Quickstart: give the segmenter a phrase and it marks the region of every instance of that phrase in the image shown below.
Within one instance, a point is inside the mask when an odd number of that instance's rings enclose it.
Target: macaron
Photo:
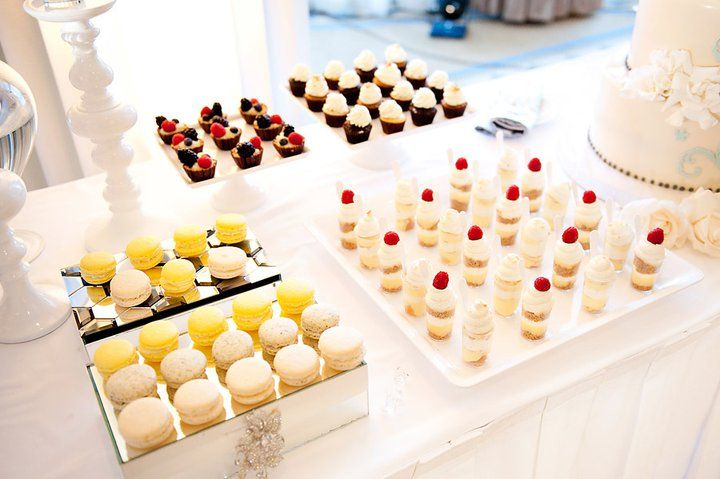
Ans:
[[[246,239],[247,229],[246,218],[240,214],[230,213],[218,216],[215,223],[216,231],[216,236],[219,241],[225,244],[234,244],[242,242]]]
[[[215,248],[210,248],[208,256],[208,267],[212,276],[219,279],[230,279],[245,275],[246,265],[248,260],[244,251],[238,247],[230,246],[222,246]]]
[[[247,332],[236,330],[223,332],[215,341],[212,347],[212,355],[217,369],[226,370],[235,362],[241,359],[253,356],[254,350],[252,337]]]
[[[185,259],[173,259],[166,263],[162,268],[160,278],[160,284],[166,296],[180,296],[193,289],[195,285],[194,281],[196,272],[193,264],[189,261]]]
[[[188,332],[192,340],[196,345],[203,346],[211,346],[218,337],[223,333],[228,330],[228,325],[224,314],[218,307],[212,306],[199,307],[191,313],[188,319]]]
[[[282,348],[291,344],[297,343],[298,328],[296,323],[291,319],[283,317],[276,317],[263,322],[258,331],[260,343],[265,354],[272,357]]]
[[[122,307],[132,307],[140,304],[147,300],[150,296],[152,291],[149,277],[144,272],[137,270],[123,270],[116,274],[110,282],[110,288],[111,296],[115,304]]]
[[[170,438],[175,432],[172,415],[160,399],[156,398],[141,398],[129,404],[118,416],[118,426],[121,434],[128,446],[140,449],[147,449],[161,444]]]
[[[127,340],[121,339],[109,339],[98,346],[93,355],[93,363],[100,374],[106,379],[119,370],[125,367],[138,362],[138,355],[135,346]]]
[[[158,320],[145,325],[141,328],[139,336],[139,344],[138,348],[141,355],[149,362],[159,362],[172,351],[178,348],[179,340],[179,335],[177,327],[171,321],[165,320]]]
[[[175,250],[179,257],[195,257],[199,256],[207,250],[207,231],[203,228],[194,224],[188,224],[176,229],[174,233]]]
[[[363,339],[359,332],[353,328],[342,326],[336,326],[326,330],[320,336],[318,345],[321,355],[327,366],[338,371],[344,371],[352,369],[358,366],[362,363],[364,355]]]
[[[274,394],[275,390],[275,386],[270,365],[265,361],[256,357],[248,357],[235,362],[228,370],[226,376],[226,385],[234,401],[244,405],[251,405],[259,403]]]
[[[135,400],[140,398],[157,396],[157,377],[153,368],[145,364],[132,364],[119,370],[110,376],[105,385],[105,393],[115,409],[119,411]]]
[[[80,268],[81,276],[87,283],[97,285],[106,283],[112,279],[115,274],[117,263],[115,257],[110,253],[102,251],[98,251],[89,253],[83,256],[80,262]]]
[[[206,378],[207,359],[203,353],[195,349],[187,348],[183,348],[171,352],[163,358],[160,364],[160,372],[168,387],[173,389],[177,389],[183,384],[191,380],[196,379]]]
[[[292,386],[301,387],[311,383],[318,378],[320,369],[320,364],[318,356],[313,348],[304,344],[292,344],[279,350],[275,356],[274,361],[274,368],[281,380],[287,385]]]
[[[232,302],[233,318],[238,328],[247,331],[256,331],[263,322],[271,318],[273,314],[272,307],[272,302],[268,296],[259,291],[250,291],[239,294]]]
[[[317,303],[309,306],[301,313],[301,329],[303,333],[303,337],[318,340],[321,334],[326,330],[339,324],[340,317],[337,308],[329,304]]]
[[[125,251],[126,255],[130,261],[134,268],[141,270],[148,270],[158,265],[162,260],[164,256],[160,240],[154,236],[140,236],[130,241],[127,245]]]
[[[290,318],[299,320],[304,309],[314,303],[314,295],[315,291],[312,285],[303,280],[295,278],[284,279],[277,287],[276,290],[277,300],[280,306],[282,315]]]
[[[222,398],[216,386],[209,379],[194,379],[183,384],[174,395],[173,404],[177,411],[182,421],[190,425],[199,425],[207,423],[218,417],[224,410]]]

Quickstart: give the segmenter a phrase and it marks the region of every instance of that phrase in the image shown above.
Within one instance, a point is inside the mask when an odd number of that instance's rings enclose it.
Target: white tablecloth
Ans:
[[[285,274],[311,277],[323,299],[343,306],[343,321],[361,330],[366,339],[370,374],[370,416],[290,452],[273,477],[412,477],[720,477],[720,411],[717,394],[720,377],[718,262],[686,249],[680,255],[704,269],[706,277],[702,282],[474,388],[456,388],[446,381],[331,259],[303,226],[313,215],[336,207],[334,183],[339,179],[369,195],[393,188],[392,173],[362,170],[347,162],[347,147],[319,125],[302,128],[314,150],[311,158],[251,176],[271,194],[263,208],[247,215],[250,223]],[[120,471],[87,375],[75,324],[71,320],[53,334],[32,343],[0,346],[0,477],[120,477]],[[40,231],[48,242],[45,252],[33,265],[34,278],[60,284],[58,269],[80,258],[83,252],[82,232],[91,217],[105,209],[101,196],[102,178],[94,177],[31,193],[26,207],[12,225]],[[559,141],[564,141],[563,121],[585,121],[603,56],[597,55],[519,76],[522,83],[545,87],[562,112],[559,120],[536,130],[522,142],[541,158],[552,159]],[[398,140],[413,160],[403,166],[405,173],[429,178],[447,174],[445,150],[450,145],[459,153],[478,159],[488,172],[493,169],[493,141],[475,134],[472,120]],[[155,210],[178,216],[180,220],[211,224],[215,216],[208,199],[216,187],[189,189],[159,154],[157,158],[133,166],[134,176],[144,189],[146,203]],[[384,409],[397,367],[408,373],[404,401],[391,413]],[[466,88],[471,100],[498,84],[482,84]]]

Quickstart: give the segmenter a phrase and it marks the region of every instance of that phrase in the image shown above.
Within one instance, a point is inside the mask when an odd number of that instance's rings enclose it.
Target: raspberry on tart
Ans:
[[[237,166],[242,169],[252,168],[259,165],[262,161],[263,149],[261,146],[257,147],[251,141],[239,143],[235,148],[231,149],[231,155]]]
[[[187,125],[181,122],[177,119],[168,119],[163,116],[157,116],[155,119],[156,122],[158,135],[165,144],[171,146],[173,145],[173,137],[177,134],[183,134],[187,129]]]
[[[293,125],[285,124],[282,131],[273,141],[273,145],[279,154],[284,158],[294,156],[300,154],[304,151],[304,146],[305,140],[303,136],[296,132]]]
[[[255,120],[258,116],[263,115],[267,113],[267,106],[263,103],[254,98],[249,99],[247,98],[242,98],[240,102],[239,111],[246,123],[253,124]]]
[[[282,118],[278,115],[271,116],[264,114],[256,117],[253,124],[256,134],[264,141],[271,141],[280,134],[283,129]]]
[[[192,182],[197,182],[209,179],[214,177],[217,161],[205,153],[200,155],[189,149],[177,151],[178,159],[182,164],[183,169]]]
[[[228,151],[233,149],[238,143],[240,138],[241,132],[239,128],[218,122],[212,124],[210,129],[212,137],[218,149]]]
[[[177,151],[185,149],[188,149],[200,154],[204,147],[204,140],[199,138],[197,131],[193,128],[189,128],[183,133],[174,134],[172,141],[172,148]]]
[[[211,107],[205,106],[201,109],[200,116],[198,120],[198,123],[205,133],[210,133],[211,126],[215,123],[220,123],[227,127],[227,116],[223,111],[221,104],[216,101]]]

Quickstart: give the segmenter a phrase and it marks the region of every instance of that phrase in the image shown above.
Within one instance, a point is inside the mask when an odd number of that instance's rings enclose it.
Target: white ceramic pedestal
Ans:
[[[224,182],[215,192],[212,197],[212,205],[215,210],[225,213],[245,213],[256,209],[262,205],[266,199],[266,193],[262,188],[247,181],[244,175],[237,175]]]
[[[140,201],[140,192],[129,174],[128,167],[133,157],[133,150],[124,140],[124,133],[135,124],[137,117],[134,108],[117,100],[108,89],[113,82],[113,73],[110,67],[99,58],[95,41],[101,31],[90,22],[93,18],[109,10],[116,0],[85,0],[78,4],[61,1],[68,6],[47,6],[43,0],[25,0],[24,5],[26,12],[39,20],[62,23],[62,39],[72,46],[74,62],[68,75],[73,86],[82,92],[80,103],[71,107],[67,114],[68,123],[72,131],[79,136],[89,139],[94,145],[91,155],[95,163],[106,172],[106,185],[103,195],[109,206],[110,214],[95,221],[86,231],[86,249],[91,250],[119,251],[135,236],[143,234],[154,234],[162,237],[170,231],[172,220],[168,218],[153,218],[144,213]]]
[[[382,171],[393,169],[393,163],[400,165],[407,160],[407,154],[404,149],[397,145],[393,138],[388,137],[354,145],[351,144],[349,160],[357,166],[365,169]]]
[[[0,284],[2,288],[2,296],[0,300],[0,343],[19,343],[39,338],[55,330],[71,316],[71,309],[64,291],[60,288],[47,288],[39,289],[31,283],[28,277],[29,265],[23,259],[26,253],[26,248],[14,235],[7,222],[19,213],[26,200],[26,188],[20,177],[8,170],[0,170]]]

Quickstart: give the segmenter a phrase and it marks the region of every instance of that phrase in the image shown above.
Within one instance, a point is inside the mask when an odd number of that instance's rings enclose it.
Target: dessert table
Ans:
[[[246,216],[271,257],[288,276],[301,276],[313,281],[324,300],[342,306],[343,322],[360,330],[366,339],[371,415],[289,452],[271,477],[635,477],[720,477],[720,347],[720,304],[717,293],[720,276],[720,262],[685,247],[678,254],[705,272],[702,281],[486,382],[467,388],[453,386],[425,359],[330,257],[305,227],[311,217],[337,207],[335,184],[338,179],[370,196],[394,188],[392,171],[364,171],[346,160],[351,153],[338,137],[318,124],[299,127],[313,151],[305,159],[252,175],[269,194],[266,203]],[[85,354],[74,322],[69,321],[57,331],[32,343],[0,346],[0,459],[2,477],[122,477],[85,366]],[[104,178],[96,176],[30,193],[25,210],[13,221],[13,227],[37,230],[47,239],[46,251],[33,263],[33,279],[61,285],[59,270],[84,253],[82,234],[90,219],[106,207],[99,200]],[[605,52],[501,79],[465,87],[469,102],[479,101],[492,90],[526,84],[541,86],[560,113],[554,122],[539,127],[519,142],[540,158],[553,161],[560,141],[573,141],[565,135],[568,122],[587,121],[601,67],[609,54]],[[154,214],[175,214],[186,222],[211,223],[216,215],[210,204],[216,185],[190,190],[163,157],[152,135],[152,123],[142,124],[153,159],[132,165],[132,172]],[[401,165],[405,176],[416,175],[420,180],[448,175],[445,149],[494,165],[494,139],[476,134],[472,117],[398,141],[410,159]]]

